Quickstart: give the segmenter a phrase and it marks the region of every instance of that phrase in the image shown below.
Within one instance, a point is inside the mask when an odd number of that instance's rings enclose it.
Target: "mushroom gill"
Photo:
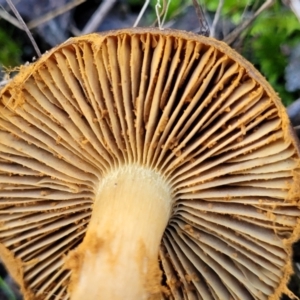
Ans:
[[[246,61],[222,42],[180,31],[148,29],[127,29],[71,39],[46,54],[37,62],[22,68],[20,74],[1,91],[0,118],[0,255],[6,266],[21,287],[26,299],[176,299],[220,299],[249,300],[279,299],[283,293],[292,295],[287,286],[292,270],[292,245],[299,237],[299,149],[284,108],[276,94],[262,76]]]

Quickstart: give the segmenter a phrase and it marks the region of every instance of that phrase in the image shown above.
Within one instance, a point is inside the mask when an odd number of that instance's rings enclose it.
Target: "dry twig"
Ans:
[[[39,17],[27,23],[26,25],[28,29],[32,29],[39,26],[44,23],[49,21],[54,18],[72,9],[86,1],[87,0],[73,0],[75,1],[66,4]],[[16,27],[22,30],[25,30],[23,26],[20,23],[18,19],[11,15],[0,5],[1,9],[0,10],[0,17],[7,21]]]
[[[19,22],[22,26],[24,30],[27,34],[39,58],[40,56],[41,58],[41,53],[39,48],[36,43],[29,29],[23,19],[14,5],[11,0],[6,0],[9,6],[17,18]]]
[[[196,13],[198,17],[200,25],[200,32],[199,32],[201,35],[208,36],[210,35],[210,31],[209,26],[204,13],[202,9],[200,4],[199,4],[197,0],[192,0],[194,6],[196,11]]]
[[[82,30],[82,34],[87,34],[96,31],[98,27],[102,22],[110,10],[113,6],[115,4],[116,0],[104,0],[99,6],[98,8]]]
[[[47,13],[31,21],[27,24],[28,29],[32,29],[64,13],[65,13],[70,10],[86,1],[87,0],[75,0]]]

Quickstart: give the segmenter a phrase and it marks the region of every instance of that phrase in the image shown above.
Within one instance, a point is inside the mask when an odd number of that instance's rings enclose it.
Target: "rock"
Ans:
[[[300,98],[287,107],[287,112],[289,117],[291,121],[293,126],[295,127],[300,125]]]
[[[298,90],[300,90],[300,45],[299,43],[296,47],[291,50],[291,54],[289,58],[289,62],[285,70],[286,88],[286,90],[290,92],[294,92]]]

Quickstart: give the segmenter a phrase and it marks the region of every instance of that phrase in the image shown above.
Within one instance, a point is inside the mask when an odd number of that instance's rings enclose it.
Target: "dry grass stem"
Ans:
[[[11,79],[3,79],[5,80],[1,80],[0,83],[0,89],[4,87],[5,85],[11,81]]]
[[[1,6],[0,13],[0,17],[2,18],[16,27],[22,30],[24,30],[24,28],[23,28],[18,20],[18,19],[11,15]]]
[[[41,58],[41,53],[39,48],[34,39],[29,29],[23,19],[14,5],[11,0],[6,0],[9,6],[17,18],[19,22],[22,26],[24,30],[27,34],[39,58],[40,56]]]
[[[252,17],[244,21],[229,34],[222,40],[227,43],[229,45],[231,45],[246,28],[257,18],[257,16],[265,10],[267,9],[275,3],[275,0],[268,0],[263,4],[262,4],[260,8],[254,13]]]
[[[162,9],[162,7],[159,0],[158,0],[155,6],[155,11],[157,19],[157,21],[159,29],[162,29],[162,26],[161,17],[164,13],[164,6]]]
[[[103,21],[106,16],[114,5],[116,1],[117,0],[105,0],[100,4],[98,8],[82,30],[82,34],[87,34],[96,31],[98,27]]]
[[[162,5],[161,7],[160,0],[157,0],[157,2],[155,6],[155,10],[156,16],[157,17],[155,21],[150,27],[155,27],[157,24],[160,29],[163,29],[163,26],[165,22],[167,11],[168,13],[169,6],[171,1],[169,0],[163,0]]]
[[[133,26],[133,27],[137,27],[137,26],[144,14],[148,6],[149,6],[150,0],[146,0],[136,20]]]
[[[212,25],[210,31],[210,35],[211,37],[215,37],[216,28],[218,24],[220,17],[222,9],[224,4],[224,0],[219,0],[219,1],[216,13],[215,14]]]
[[[242,14],[240,20],[244,20],[245,17],[247,12],[248,12],[249,7],[251,3],[251,0],[248,0],[245,6]],[[256,6],[257,2],[255,2],[251,9],[254,11],[256,10],[257,6],[257,4]]]
[[[165,22],[169,7],[171,0],[168,0],[165,10],[161,24],[162,28]]]
[[[79,36],[81,35],[81,31],[78,29],[74,23],[73,21],[70,25],[70,32],[71,32],[73,36]]]
[[[300,1],[298,0],[288,0],[284,1],[291,9],[294,13],[299,21],[300,21]]]
[[[44,23],[49,21],[54,18],[70,10],[86,1],[87,0],[75,0],[72,2],[68,3],[41,16],[31,21],[27,24],[28,29],[32,29]]]

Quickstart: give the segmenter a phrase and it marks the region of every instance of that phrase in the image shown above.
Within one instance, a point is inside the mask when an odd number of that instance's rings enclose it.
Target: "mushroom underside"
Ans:
[[[299,211],[298,196],[299,153],[285,112],[276,95],[259,74],[237,54],[221,42],[180,32],[125,30],[102,35],[91,35],[71,40],[43,56],[41,60],[25,68],[2,93],[0,111],[0,216],[0,254],[5,264],[21,287],[26,299],[68,299],[81,277],[89,242],[95,234],[107,244],[105,237],[106,231],[96,231],[101,214],[111,216],[104,227],[123,229],[122,237],[131,228],[128,240],[147,249],[152,245],[151,231],[158,235],[153,239],[154,275],[149,278],[142,272],[150,286],[141,281],[147,296],[157,299],[260,299],[279,299],[282,293],[291,294],[286,285],[292,272],[291,261],[291,248],[299,233]],[[122,223],[117,222],[127,206],[136,218],[128,218]],[[100,189],[114,175],[109,191]],[[120,184],[128,192],[111,194]],[[104,248],[102,243],[95,253],[95,257],[101,257]],[[104,198],[109,205],[103,209]],[[146,250],[141,255],[144,262]],[[139,238],[133,239],[137,231]],[[92,210],[98,207],[97,214]]]

